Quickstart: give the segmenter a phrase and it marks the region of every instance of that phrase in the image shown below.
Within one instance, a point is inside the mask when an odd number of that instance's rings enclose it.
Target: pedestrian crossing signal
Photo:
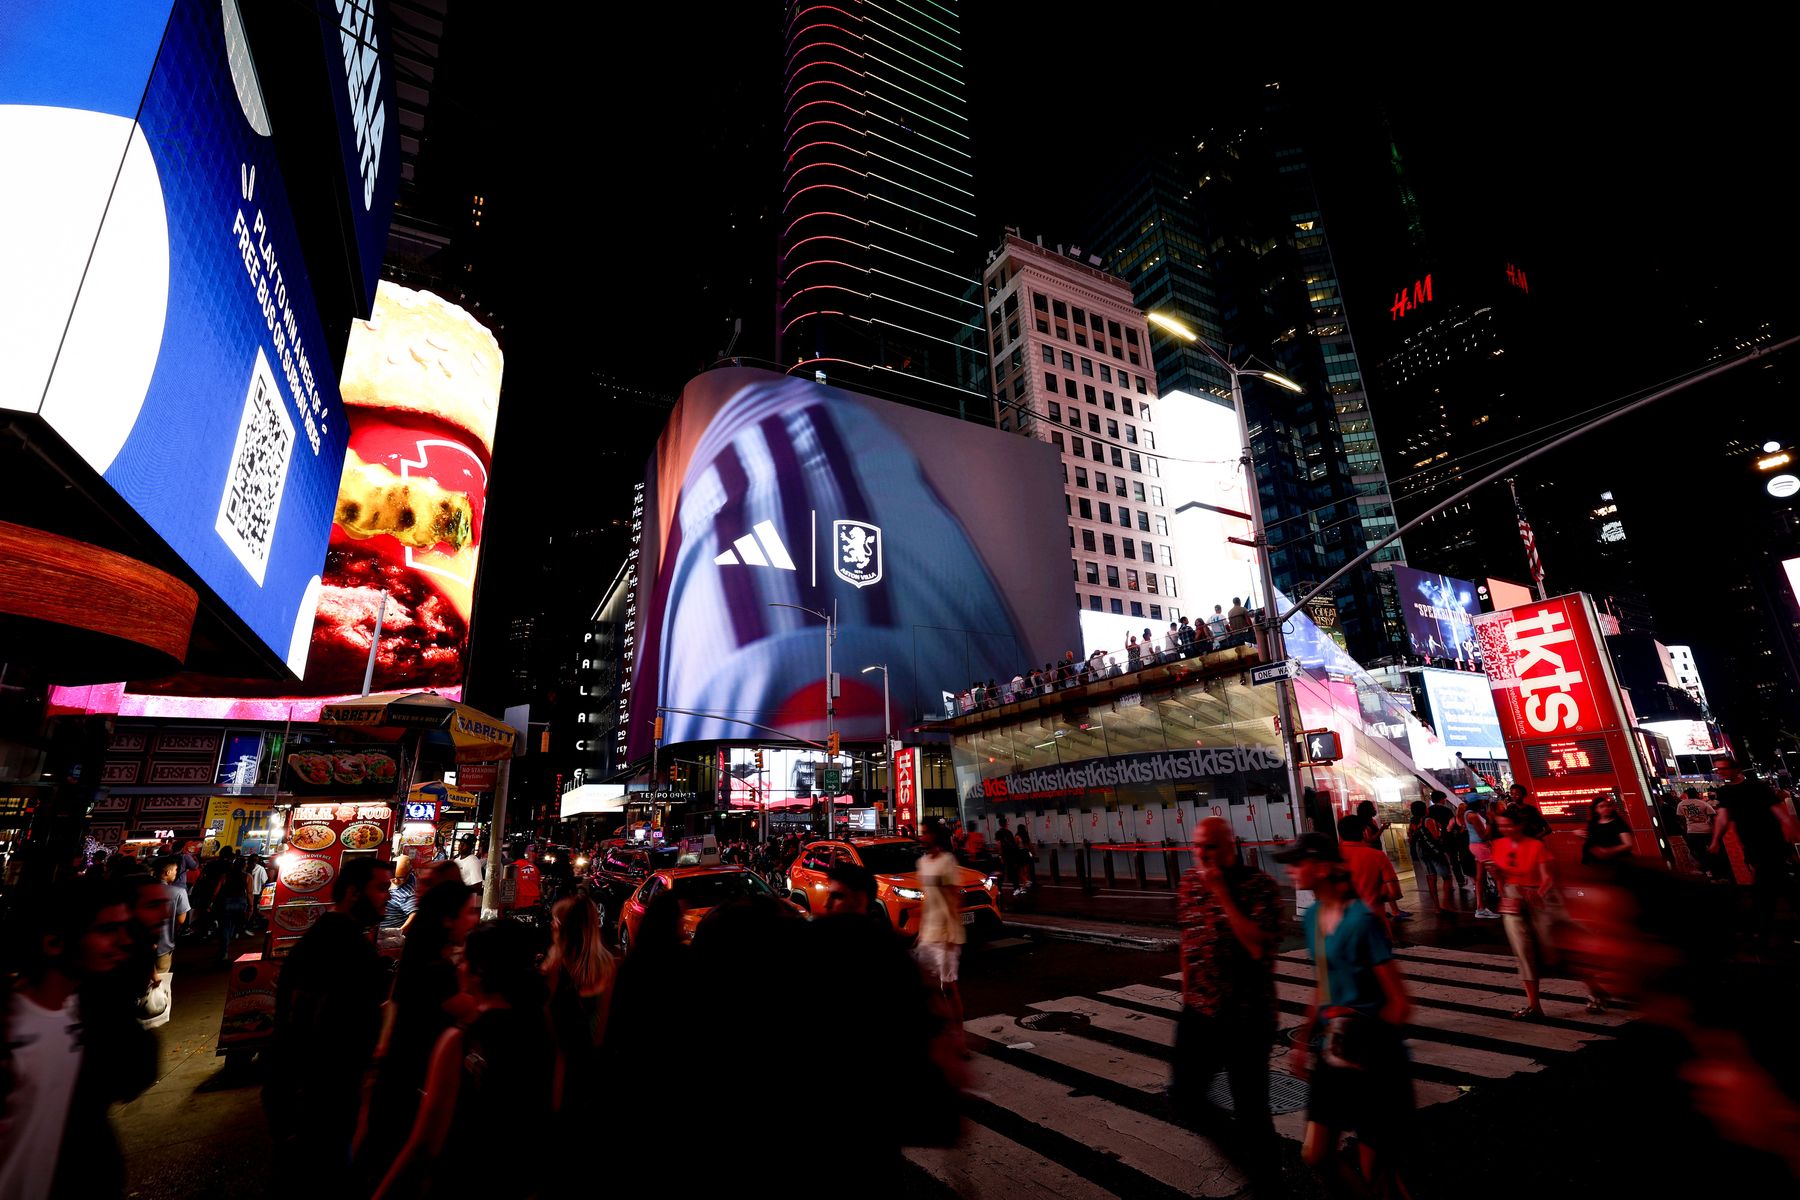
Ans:
[[[1328,730],[1311,730],[1304,735],[1303,746],[1304,750],[1303,761],[1316,764],[1337,762],[1343,757],[1340,737],[1336,732]]]

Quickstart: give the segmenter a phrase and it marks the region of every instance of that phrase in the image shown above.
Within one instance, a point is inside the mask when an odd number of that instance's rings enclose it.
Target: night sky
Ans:
[[[1454,28],[1315,26],[1275,8],[1235,19],[1188,7],[1135,10],[1115,34],[1095,16],[1102,9],[966,3],[981,243],[991,247],[1008,224],[1051,243],[1081,241],[1099,195],[1146,144],[1206,132],[1235,90],[1277,79],[1319,115],[1328,226],[1358,343],[1406,272],[1374,225],[1389,182],[1381,146],[1351,134],[1375,114],[1390,122],[1432,223],[1499,227],[1532,263],[1532,285],[1570,346],[1567,376],[1550,382],[1586,407],[1700,365],[1668,332],[1711,314],[1729,322],[1760,316],[1782,333],[1800,327],[1791,281],[1800,255],[1791,236],[1787,72],[1739,33],[1643,30],[1525,21],[1493,9],[1456,14]],[[536,601],[527,572],[545,529],[560,522],[609,519],[623,505],[661,421],[658,412],[597,403],[589,381],[594,370],[671,394],[726,346],[734,315],[746,321],[735,352],[755,360],[772,354],[774,237],[778,185],[780,6],[751,3],[698,13],[678,5],[634,10],[630,35],[600,11],[561,14],[554,33],[490,7],[461,2],[453,9],[441,87],[433,99],[438,161],[456,157],[458,188],[479,180],[493,218],[479,286],[503,318],[508,359],[482,617],[488,634]],[[1640,475],[1652,495],[1688,497],[1705,482],[1684,478],[1684,443],[1694,409],[1679,401],[1614,428],[1597,449],[1613,476]],[[1704,541],[1704,522],[1647,509],[1645,519],[1683,556]],[[1740,391],[1714,391],[1708,404],[1740,407]],[[595,597],[616,564],[592,563]],[[1789,419],[1761,436],[1795,438]]]

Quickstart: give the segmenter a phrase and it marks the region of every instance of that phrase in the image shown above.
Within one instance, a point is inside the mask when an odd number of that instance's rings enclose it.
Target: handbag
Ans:
[[[172,999],[172,972],[164,971],[138,999],[136,1005],[136,1015],[144,1028],[155,1028],[167,1023],[170,1018]]]

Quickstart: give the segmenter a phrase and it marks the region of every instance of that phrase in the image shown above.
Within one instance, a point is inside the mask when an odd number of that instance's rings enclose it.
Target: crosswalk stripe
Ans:
[[[1523,989],[1498,990],[1493,977],[1472,981],[1454,979],[1448,983],[1435,982],[1432,978],[1420,978],[1415,972],[1426,964],[1408,964],[1403,968],[1409,995],[1414,999],[1466,1005],[1507,1013],[1514,1011],[1523,1004]],[[1549,1015],[1584,1026],[1611,1028],[1628,1023],[1632,1019],[1628,1014],[1612,1011],[1590,1015],[1583,1009],[1565,1010],[1553,1005]],[[1313,969],[1309,963],[1296,962],[1285,957],[1275,965],[1279,976],[1304,982],[1313,980]],[[1586,993],[1575,986],[1573,997],[1568,989],[1553,989],[1547,986],[1542,990],[1547,998],[1585,998]]]
[[[1542,1064],[1533,1059],[1497,1051],[1442,1042],[1415,1036],[1408,1039],[1409,1052],[1414,1062],[1475,1078],[1502,1079],[1520,1073],[1535,1072],[1542,1069]],[[1133,985],[1101,994],[1175,1012],[1181,1011],[1180,993],[1143,985]],[[1303,989],[1306,999],[1310,1002],[1311,990],[1310,986]],[[1420,1006],[1415,1006],[1414,1019],[1416,1024]]]
[[[1424,1028],[1485,1038],[1559,1052],[1573,1051],[1590,1041],[1610,1040],[1610,1035],[1591,1031],[1556,1028],[1529,1022],[1486,1017],[1468,1013],[1441,1010],[1426,1004],[1413,1004],[1407,1023]],[[1277,980],[1276,987],[1278,999],[1301,1005],[1312,1003],[1315,990],[1313,986],[1288,983]]]
[[[904,1151],[907,1158],[962,1197],[978,1200],[985,1197],[1027,1200],[1113,1200],[1115,1195],[1058,1163],[980,1125],[969,1122],[959,1145],[953,1148],[917,1148]]]
[[[1507,969],[1516,969],[1517,961],[1513,956],[1419,945],[1396,947],[1396,956],[1406,960],[1434,960],[1465,963],[1477,963]]]
[[[1174,1046],[1177,1024],[1172,1020],[1143,1013],[1083,997],[1073,996],[1056,1000],[1033,1002],[1028,1006],[1038,1010],[1076,1013],[1085,1016],[1094,1027],[1142,1039],[1166,1046]]]
[[[1402,970],[1408,979],[1430,979],[1490,988],[1518,988],[1522,993],[1522,986],[1515,969],[1513,973],[1504,975],[1489,971],[1459,967],[1437,962],[1402,961]],[[1546,997],[1555,997],[1585,1003],[1589,993],[1582,984],[1571,980],[1551,978],[1540,978],[1540,993]]]
[[[965,1021],[964,1028],[969,1033],[997,1043],[1016,1053],[1031,1054],[1151,1094],[1160,1094],[1168,1087],[1170,1068],[1164,1061],[1065,1032],[1022,1028],[1013,1017],[1002,1015]]]
[[[1247,1182],[1210,1141],[1178,1126],[1138,1113],[1095,1096],[1073,1093],[1066,1086],[985,1055],[977,1055],[970,1065],[974,1091],[1025,1120],[1084,1143],[1091,1143],[1132,1169],[1188,1196],[1232,1196],[1243,1190]]]

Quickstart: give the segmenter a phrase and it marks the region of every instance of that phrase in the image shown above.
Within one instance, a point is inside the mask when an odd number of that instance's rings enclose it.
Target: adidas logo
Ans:
[[[734,542],[735,550],[727,550],[715,557],[715,565],[746,565],[796,571],[796,566],[771,521],[762,521],[753,526],[753,533],[740,537]]]

